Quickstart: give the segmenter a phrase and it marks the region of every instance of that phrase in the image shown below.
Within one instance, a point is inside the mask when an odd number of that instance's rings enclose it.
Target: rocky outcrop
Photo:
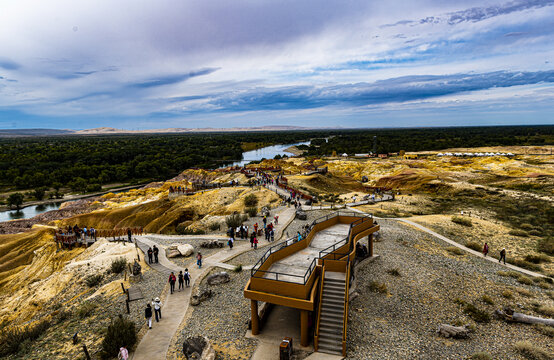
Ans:
[[[200,290],[197,294],[192,296],[190,302],[191,306],[196,306],[200,304],[202,302],[208,299],[213,295],[212,291],[208,289],[203,289],[205,290]]]
[[[228,273],[226,272],[220,272],[215,274],[211,275],[207,278],[207,283],[210,285],[217,285],[229,282],[230,281],[230,277]]]
[[[186,358],[187,359],[210,360],[215,360],[215,351],[212,346],[208,338],[201,336],[194,336],[186,339],[183,344],[183,352]]]
[[[172,244],[166,248],[166,257],[169,258],[173,258],[181,256],[189,256],[193,254],[194,252],[194,248],[192,245],[188,244]]]
[[[304,211],[300,209],[296,210],[296,218],[300,220],[307,220],[307,213]]]
[[[224,244],[224,243],[217,240],[208,240],[206,241],[201,243],[200,246],[200,247],[205,248],[210,248],[208,249],[217,248],[223,248]]]

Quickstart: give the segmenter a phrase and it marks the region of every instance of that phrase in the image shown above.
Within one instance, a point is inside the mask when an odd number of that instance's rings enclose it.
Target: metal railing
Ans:
[[[291,282],[293,281],[279,280],[279,276],[288,276],[304,279],[302,284],[306,284],[311,274],[315,270],[315,266],[318,258],[314,258],[312,262],[304,275],[293,274],[260,270],[260,267],[268,260],[271,255],[292,245],[298,242],[297,238],[293,237],[286,240],[286,241],[270,247],[258,261],[251,270],[251,277],[261,278],[265,278],[265,274],[275,274],[275,280],[280,281]],[[309,235],[315,225],[336,217],[343,216],[368,217],[352,211],[338,211],[324,216],[323,216],[312,221],[307,227],[305,236]],[[346,243],[350,237],[350,232],[352,227],[351,223],[349,230],[348,236],[344,239],[332,245],[328,248],[323,250],[324,251],[332,247],[336,250],[337,244],[342,242]],[[264,274],[262,276],[257,276],[258,271],[259,272]],[[322,251],[319,254],[319,258],[321,258]]]

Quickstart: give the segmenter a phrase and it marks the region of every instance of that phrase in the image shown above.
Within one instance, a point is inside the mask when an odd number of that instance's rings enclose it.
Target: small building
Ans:
[[[418,154],[404,154],[403,159],[418,159]]]

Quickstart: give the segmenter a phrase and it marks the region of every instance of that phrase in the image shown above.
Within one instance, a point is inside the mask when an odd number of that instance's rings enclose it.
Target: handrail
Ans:
[[[321,317],[322,303],[323,293],[325,274],[325,267],[323,266],[320,268],[322,269],[321,274],[321,279],[319,297],[318,309],[316,317],[316,322],[315,337],[317,340],[315,343],[315,350],[317,351],[318,346],[319,332]]]
[[[346,341],[347,324],[348,314],[349,291],[350,275],[350,255],[348,255],[347,261],[345,288],[344,308],[343,321],[343,332],[342,337],[343,351],[343,356],[346,356],[346,345],[345,347]]]

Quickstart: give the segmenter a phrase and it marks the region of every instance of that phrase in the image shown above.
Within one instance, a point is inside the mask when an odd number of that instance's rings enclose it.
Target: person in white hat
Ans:
[[[159,298],[157,296],[152,303],[152,304],[154,308],[156,322],[160,322],[158,321],[161,320],[162,316],[161,312],[161,308],[162,304]]]

